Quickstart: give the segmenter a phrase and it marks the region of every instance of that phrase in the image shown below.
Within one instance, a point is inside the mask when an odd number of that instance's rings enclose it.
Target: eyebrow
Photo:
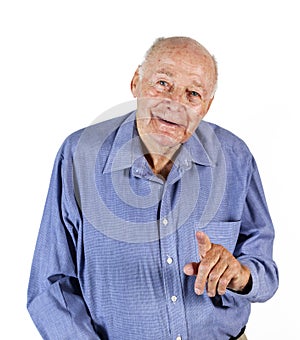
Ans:
[[[173,77],[175,75],[172,72],[168,71],[163,68],[155,72],[156,74],[160,74],[165,75],[169,77]],[[202,84],[196,80],[193,80],[192,82],[192,86],[193,85],[198,88],[201,89],[201,90],[206,92]]]
[[[193,85],[195,85],[195,86],[204,90],[204,89],[201,83],[197,82],[198,81],[193,81]]]
[[[174,76],[173,73],[170,72],[165,70],[166,69],[161,69],[159,70],[155,73],[159,74],[168,75],[166,76],[173,77]]]

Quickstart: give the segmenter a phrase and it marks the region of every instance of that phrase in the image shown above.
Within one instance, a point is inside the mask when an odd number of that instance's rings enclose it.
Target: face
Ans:
[[[137,70],[133,78],[131,85],[133,95],[137,98],[137,125],[139,133],[146,146],[156,148],[178,148],[182,143],[186,142],[196,129],[208,110],[212,101],[212,96],[215,84],[214,65],[210,56],[205,52],[194,46],[176,46],[168,45],[162,47],[157,51],[146,61],[141,70]]]

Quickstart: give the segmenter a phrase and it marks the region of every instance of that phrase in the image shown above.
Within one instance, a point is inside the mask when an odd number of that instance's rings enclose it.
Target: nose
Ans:
[[[167,107],[167,109],[171,111],[182,112],[185,110],[185,101],[186,103],[185,93],[184,89],[180,88],[172,88],[168,93],[168,95],[165,103]]]
[[[183,113],[185,112],[185,105],[179,100],[175,97],[174,99],[173,97],[165,100],[165,104],[168,111],[172,112]]]
[[[185,89],[184,89],[180,87],[172,87],[169,92],[169,97],[171,101],[178,103],[184,104],[186,100],[186,93]]]

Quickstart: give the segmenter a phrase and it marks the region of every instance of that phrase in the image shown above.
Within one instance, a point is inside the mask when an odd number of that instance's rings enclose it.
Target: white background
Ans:
[[[3,0],[0,6],[0,45],[1,193],[1,245],[0,249],[1,273],[1,305],[2,315],[0,337],[6,334],[5,339],[40,339],[26,309],[26,293],[32,257],[53,163],[57,150],[68,134],[91,123],[99,114],[112,106],[132,99],[129,86],[132,75],[150,45],[158,36],[187,35],[200,41],[215,55],[219,65],[219,85],[214,102],[206,119],[221,125],[244,139],[256,158],[276,231],[274,255],[280,271],[280,287],[274,298],[264,304],[254,304],[247,330],[249,340],[299,338],[299,218],[299,146],[298,132],[299,98],[299,19],[297,1],[244,1],[240,0],[200,1],[165,0],[139,1],[15,1]]]

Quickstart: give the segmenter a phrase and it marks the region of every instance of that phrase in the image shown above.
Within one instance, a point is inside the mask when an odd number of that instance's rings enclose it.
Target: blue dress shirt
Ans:
[[[272,258],[274,231],[256,164],[245,143],[233,134],[213,124],[202,121],[194,134],[182,147],[166,180],[154,175],[144,156],[144,151],[135,126],[135,111],[127,115],[96,124],[71,134],[64,142],[56,157],[33,260],[28,292],[28,310],[43,339],[176,340],[196,340],[227,339],[238,334],[247,323],[252,302],[262,302],[272,297],[278,286],[277,268]],[[252,289],[246,295],[228,290],[225,295],[211,298],[205,293],[198,297],[194,292],[195,277],[186,276],[183,271],[184,264],[200,261],[195,234],[197,230],[203,230],[210,238],[211,242],[223,245],[242,263],[251,269]]]

